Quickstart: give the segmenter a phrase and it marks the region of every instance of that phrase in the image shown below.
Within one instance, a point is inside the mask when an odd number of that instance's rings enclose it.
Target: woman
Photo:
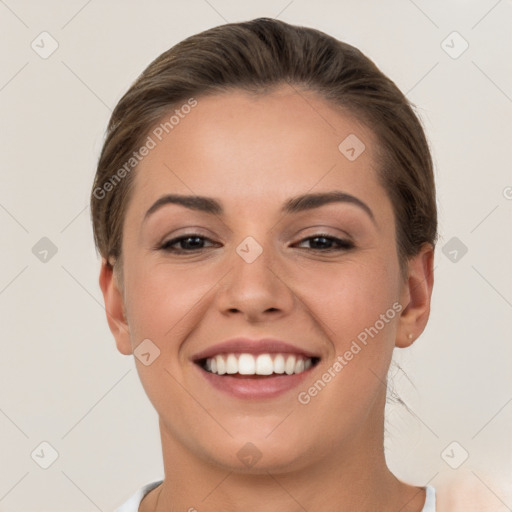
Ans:
[[[436,201],[431,156],[421,124],[403,94],[362,52],[321,32],[266,18],[247,22],[223,25],[186,39],[154,60],[117,104],[110,121],[91,196],[95,240],[102,258],[100,284],[105,301],[108,322],[121,354],[134,354],[141,381],[159,416],[165,478],[142,487],[119,511],[365,511],[433,512],[436,507],[433,487],[415,487],[397,479],[386,466],[383,443],[386,379],[394,347],[408,347],[423,332],[429,316],[437,225]]]

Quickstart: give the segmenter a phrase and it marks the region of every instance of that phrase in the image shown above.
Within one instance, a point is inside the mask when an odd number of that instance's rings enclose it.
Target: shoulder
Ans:
[[[441,482],[436,485],[436,512],[501,512],[505,503],[512,503],[512,485],[509,480],[507,483],[504,478],[499,478],[473,471],[466,471],[464,472],[459,472],[453,476],[443,478]]]
[[[117,512],[137,512],[140,504],[142,500],[149,492],[162,483],[163,480],[158,480],[145,485],[139,489],[123,504],[114,511]]]

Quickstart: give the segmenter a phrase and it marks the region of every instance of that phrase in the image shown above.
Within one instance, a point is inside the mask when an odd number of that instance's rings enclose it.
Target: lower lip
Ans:
[[[227,374],[221,375],[210,373],[196,365],[196,366],[206,380],[214,387],[237,398],[248,399],[259,399],[272,398],[291,390],[299,385],[309,375],[314,366],[298,374],[286,375],[276,375],[267,377],[253,378],[233,377]]]

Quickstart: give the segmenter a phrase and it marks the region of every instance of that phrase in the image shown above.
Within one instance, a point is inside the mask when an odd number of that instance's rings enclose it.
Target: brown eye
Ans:
[[[203,236],[196,234],[188,234],[170,240],[165,242],[161,247],[162,250],[170,252],[192,252],[199,251],[206,248],[205,243],[209,242],[213,244],[210,240]]]
[[[321,234],[303,239],[299,244],[308,243],[310,244],[310,249],[315,250],[326,252],[329,251],[338,251],[347,250],[351,249],[355,247],[353,243],[349,241],[326,235]]]

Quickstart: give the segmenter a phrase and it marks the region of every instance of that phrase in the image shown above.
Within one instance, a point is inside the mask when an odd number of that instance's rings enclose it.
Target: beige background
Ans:
[[[109,113],[125,90],[152,59],[185,37],[221,23],[265,16],[318,28],[359,47],[373,59],[418,106],[432,144],[438,182],[441,238],[437,250],[436,277],[430,325],[413,347],[396,355],[411,382],[400,371],[393,379],[412,411],[391,407],[387,444],[390,465],[400,477],[414,483],[440,486],[443,480],[460,474],[487,496],[495,511],[512,510],[512,494],[503,485],[512,472],[510,427],[512,423],[511,321],[512,317],[512,181],[510,148],[512,139],[512,4],[510,0],[452,1],[263,0],[243,2],[231,0],[151,1],[89,0],[70,1],[0,0],[0,75],[1,141],[0,224],[2,236],[0,275],[1,348],[0,376],[0,511],[112,511],[140,486],[161,476],[162,467],[156,415],[139,384],[133,359],[117,352],[106,322],[97,280],[99,261],[95,253],[89,218],[88,197]],[[43,262],[38,243],[43,236],[52,241],[58,252]],[[47,31],[59,46],[46,60],[31,48],[32,41],[49,51],[52,43]],[[454,262],[451,244],[463,243],[469,251]],[[59,456],[47,470],[40,467],[51,462],[52,448]],[[461,461],[466,451],[470,457],[457,469],[450,468]],[[453,58],[466,44],[470,46],[457,58]]]

